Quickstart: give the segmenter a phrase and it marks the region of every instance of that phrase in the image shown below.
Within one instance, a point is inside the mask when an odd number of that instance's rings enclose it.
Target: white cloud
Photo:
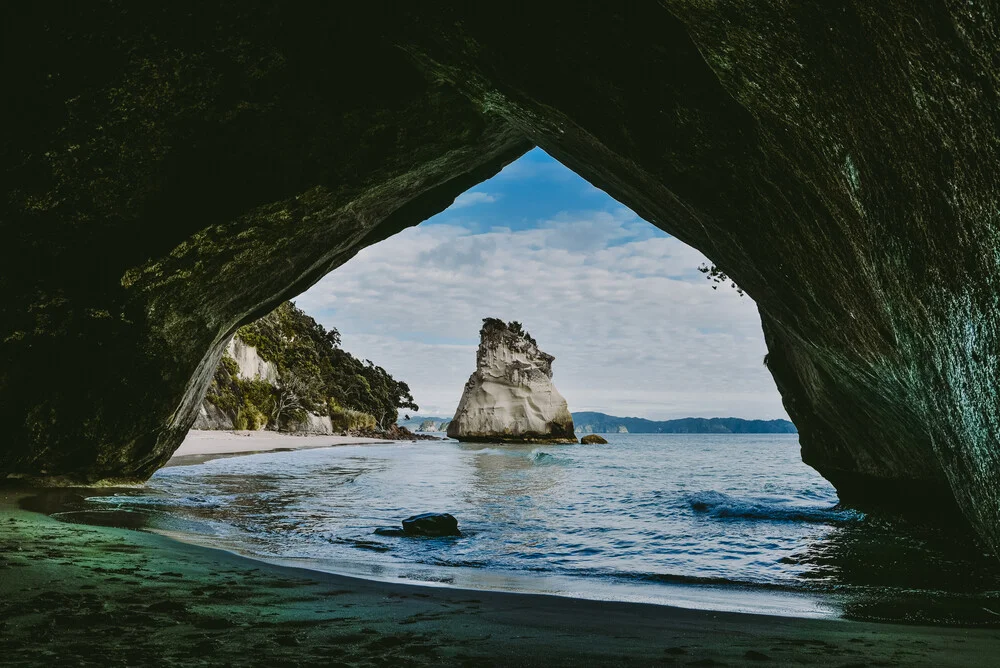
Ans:
[[[457,209],[482,204],[497,202],[498,196],[489,193],[476,191],[468,191],[456,197],[449,209]]]
[[[624,208],[614,213],[596,212],[548,221],[533,229],[514,231],[499,227],[478,235],[457,226],[425,225],[409,229],[362,252],[297,299],[299,306],[342,333],[344,349],[371,359],[410,384],[422,413],[448,415],[454,410],[468,375],[473,371],[481,319],[488,316],[522,321],[544,350],[555,356],[554,381],[573,409],[665,419],[690,415],[774,418],[785,416],[772,380],[761,361],[766,351],[755,304],[729,288],[713,290],[696,268],[706,260],[700,253],[660,232]]]

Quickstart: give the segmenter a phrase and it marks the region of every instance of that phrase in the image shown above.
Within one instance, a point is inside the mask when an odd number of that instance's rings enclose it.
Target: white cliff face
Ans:
[[[278,386],[278,371],[275,364],[260,357],[255,347],[247,344],[237,336],[234,336],[227,345],[226,354],[236,362],[238,369],[237,373],[240,378],[246,380],[262,380],[274,386]],[[204,400],[194,423],[191,428],[195,430],[234,430],[233,421],[220,409],[207,400]],[[304,421],[288,425],[288,431],[300,433],[327,435],[334,433],[331,419],[327,416],[322,416],[306,412]]]
[[[251,380],[257,377],[275,386],[278,382],[278,373],[277,368],[272,362],[266,361],[258,355],[256,348],[245,343],[238,336],[234,336],[227,345],[226,353],[237,362],[239,376],[244,379]]]
[[[486,319],[481,334],[481,341],[477,354],[477,368],[468,381],[454,418],[447,428],[447,436],[461,440],[508,441],[557,441],[576,442],[572,419],[566,401],[551,382],[553,357],[539,350],[535,342],[515,322],[508,325],[496,319]]]
[[[288,431],[294,433],[300,433],[322,435],[330,435],[334,433],[332,422],[330,417],[317,415],[312,413],[306,412],[304,421],[288,424]]]

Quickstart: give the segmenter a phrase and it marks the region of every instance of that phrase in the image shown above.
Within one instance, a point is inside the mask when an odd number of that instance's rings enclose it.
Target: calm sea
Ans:
[[[200,464],[162,468],[143,489],[89,499],[96,505],[143,514],[147,528],[271,561],[372,578],[471,587],[800,615],[845,615],[858,618],[993,624],[1000,620],[1000,574],[995,563],[956,522],[946,528],[914,518],[868,515],[839,506],[834,488],[801,461],[795,435],[666,435],[608,434],[609,445],[470,445],[450,441],[337,447],[224,458]],[[430,539],[375,535],[377,527],[398,527],[402,517],[429,511],[450,512],[458,518],[463,537]]]

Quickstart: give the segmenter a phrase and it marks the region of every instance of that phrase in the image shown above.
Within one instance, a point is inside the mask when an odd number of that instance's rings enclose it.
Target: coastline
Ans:
[[[252,454],[262,452],[342,446],[347,445],[384,444],[394,442],[383,439],[335,435],[293,434],[265,431],[234,431],[190,430],[181,445],[165,466],[172,466],[202,463],[220,457]]]
[[[261,562],[220,550],[183,543],[155,533],[64,522],[20,507],[33,492],[0,492],[0,647],[6,665],[32,666],[73,659],[106,665],[145,664],[329,665],[338,662],[384,665],[758,665],[913,665],[940,666],[999,665],[1000,631],[991,629],[913,626],[691,610],[659,605],[603,602],[543,595],[476,591],[374,581]]]

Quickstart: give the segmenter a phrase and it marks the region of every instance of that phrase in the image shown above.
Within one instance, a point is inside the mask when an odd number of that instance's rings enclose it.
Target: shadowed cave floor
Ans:
[[[189,545],[147,532],[66,523],[18,508],[19,495],[10,491],[0,494],[0,663],[11,666],[68,665],[338,665],[391,666],[450,665],[708,665],[933,666],[1000,665],[1000,630],[887,625],[837,620],[810,620],[688,610],[638,604],[593,602],[554,597],[467,591],[380,583],[264,564],[228,553]]]

